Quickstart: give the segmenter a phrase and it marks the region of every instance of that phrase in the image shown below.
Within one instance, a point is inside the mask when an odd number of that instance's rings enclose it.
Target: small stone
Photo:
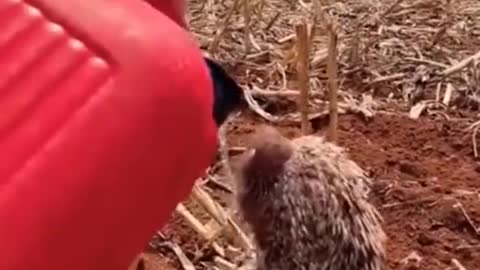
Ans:
[[[432,237],[428,236],[424,233],[420,233],[417,239],[417,241],[418,243],[424,246],[432,245],[435,241]]]

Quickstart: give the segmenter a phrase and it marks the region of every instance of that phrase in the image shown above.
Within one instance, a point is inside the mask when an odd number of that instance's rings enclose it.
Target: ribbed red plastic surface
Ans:
[[[216,128],[212,117],[213,101],[212,83],[197,44],[180,26],[141,0],[0,0],[0,270],[96,270],[125,269],[136,254],[143,249],[152,235],[166,222],[177,203],[188,195],[195,179],[201,175],[214,157],[216,142]]]
[[[0,149],[5,153],[13,153],[13,155],[0,155],[0,179],[6,179],[11,173],[19,168],[64,122],[68,121],[70,115],[85,103],[88,98],[99,89],[106,86],[108,81],[112,79],[112,71],[107,61],[98,56],[81,41],[70,34],[60,25],[51,21],[37,8],[23,1],[10,0],[1,2],[0,11],[0,23],[2,27],[0,33],[0,86]]]

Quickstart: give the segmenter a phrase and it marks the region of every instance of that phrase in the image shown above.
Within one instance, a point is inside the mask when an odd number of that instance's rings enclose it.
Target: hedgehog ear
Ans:
[[[256,171],[272,174],[273,175],[278,173],[282,170],[283,166],[291,157],[294,151],[294,148],[290,140],[282,135],[278,130],[271,126],[262,125],[257,130],[252,142],[252,145],[255,150],[254,154],[251,158],[250,169]]]

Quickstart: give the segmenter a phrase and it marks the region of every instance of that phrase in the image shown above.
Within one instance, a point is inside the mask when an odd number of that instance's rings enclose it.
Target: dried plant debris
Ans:
[[[206,52],[231,68],[239,81],[247,90],[260,89],[251,99],[256,99],[260,107],[268,101],[279,99],[270,92],[299,91],[295,68],[297,56],[295,25],[306,21],[309,29],[310,73],[311,96],[315,99],[328,100],[325,91],[327,87],[328,22],[335,22],[338,39],[338,92],[367,91],[374,93],[376,97],[385,98],[392,95],[400,98],[405,97],[406,105],[410,107],[423,100],[434,99],[438,83],[442,81],[452,86],[451,106],[478,110],[479,97],[480,17],[480,2],[475,0],[450,1],[446,0],[388,0],[384,1],[362,0],[319,1],[253,0],[249,1],[231,0],[191,0],[189,8],[191,29]],[[258,114],[269,121],[291,120],[292,116],[281,118],[292,112],[267,112]],[[324,111],[325,107],[317,105],[312,100],[310,112]],[[295,102],[295,98],[283,95],[282,98]],[[213,51],[212,43],[216,44]]]

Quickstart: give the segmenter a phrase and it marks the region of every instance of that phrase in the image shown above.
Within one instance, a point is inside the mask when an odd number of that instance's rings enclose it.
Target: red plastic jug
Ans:
[[[212,85],[201,52],[188,34],[177,24],[141,0],[0,0],[0,269],[11,270],[68,270],[126,269],[129,263],[144,246],[151,236],[169,217],[177,202],[187,196],[195,178],[201,175],[213,157],[216,145],[216,129],[212,116]]]

